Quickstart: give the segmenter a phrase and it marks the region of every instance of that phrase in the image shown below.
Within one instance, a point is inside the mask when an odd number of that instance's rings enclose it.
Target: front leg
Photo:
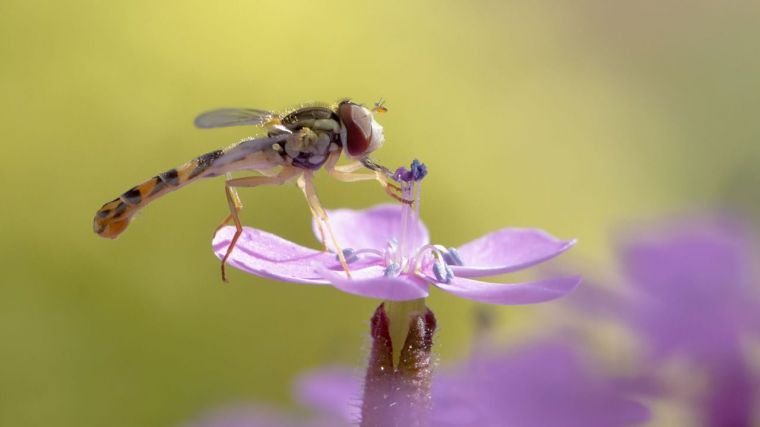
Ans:
[[[377,181],[384,189],[388,195],[403,203],[410,204],[413,202],[405,199],[393,192],[401,192],[400,187],[389,182],[387,176],[379,171],[374,171],[371,173],[356,173],[355,171],[364,166],[361,162],[354,162],[341,166],[335,166],[340,155],[340,152],[332,152],[324,166],[328,175],[342,182],[354,182],[372,180]]]

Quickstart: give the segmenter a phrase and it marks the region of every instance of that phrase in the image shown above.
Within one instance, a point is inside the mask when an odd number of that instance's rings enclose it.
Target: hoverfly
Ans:
[[[318,225],[326,248],[325,234],[329,235],[346,274],[350,276],[344,256],[331,230],[326,213],[319,201],[313,183],[313,173],[322,167],[332,177],[345,182],[376,180],[383,186],[388,194],[400,201],[407,202],[394,192],[400,188],[392,183],[392,172],[371,160],[369,155],[384,144],[383,127],[374,120],[373,112],[386,111],[380,100],[371,110],[348,99],[332,105],[313,104],[280,114],[256,109],[225,108],[202,113],[194,120],[198,128],[213,128],[233,126],[258,126],[266,129],[267,135],[247,138],[226,148],[204,154],[178,167],[159,174],[125,192],[115,199],[103,205],[95,214],[93,227],[98,236],[114,239],[123,232],[136,212],[157,198],[199,179],[226,175],[225,190],[230,212],[214,232],[232,222],[237,229],[221,264],[222,279],[227,282],[225,266],[243,229],[238,214],[242,205],[236,189],[242,187],[254,187],[264,185],[277,185],[296,180]],[[259,172],[261,175],[233,179],[229,173],[242,170]],[[342,152],[354,162],[340,166],[336,166]],[[368,168],[370,172],[356,173],[362,167]]]

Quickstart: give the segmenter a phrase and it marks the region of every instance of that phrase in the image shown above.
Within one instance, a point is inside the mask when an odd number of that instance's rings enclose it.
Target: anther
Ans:
[[[358,257],[355,250],[351,248],[346,248],[342,250],[343,256],[345,260],[349,264],[358,260]],[[336,258],[339,262],[340,261],[340,257],[336,254]]]
[[[409,182],[411,179],[411,174],[404,166],[400,167],[393,173],[392,178],[393,179],[398,182]]]
[[[386,277],[396,277],[400,274],[401,270],[401,265],[394,262],[392,262],[385,268],[384,275]]]
[[[453,272],[450,268],[449,265],[439,259],[437,259],[432,268],[433,273],[438,281],[446,284],[450,283],[454,276]]]
[[[427,168],[425,164],[420,162],[416,159],[414,159],[411,164],[411,176],[413,181],[419,181],[423,179],[427,174]]]
[[[409,170],[404,167],[399,167],[393,174],[391,178],[400,183],[411,183],[415,182],[420,181],[427,175],[427,168],[425,164],[416,159],[414,159],[411,164]]]
[[[464,263],[461,258],[458,252],[455,248],[451,247],[446,250],[442,251],[442,255],[445,262],[449,265],[461,266],[465,264]]]

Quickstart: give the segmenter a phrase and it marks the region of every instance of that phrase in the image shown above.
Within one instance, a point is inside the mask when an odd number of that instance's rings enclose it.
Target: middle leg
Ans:
[[[328,249],[327,242],[324,227],[321,219],[308,202],[307,199],[307,204],[309,205],[309,209],[312,215],[313,220],[317,227],[319,231],[320,235],[320,242],[322,243],[324,252],[328,252],[329,248]],[[306,196],[306,186],[305,182],[304,175],[302,175],[297,179],[297,185]]]
[[[331,229],[328,216],[326,212],[323,208],[317,196],[316,190],[313,183],[313,178],[312,171],[305,171],[302,177],[302,181],[303,185],[298,185],[304,193],[308,204],[316,220],[324,226],[336,250],[338,259],[348,278],[352,278],[343,252],[334,235]],[[324,232],[321,225],[320,230]]]
[[[225,191],[230,211],[229,215],[217,230],[231,220],[234,224],[236,230],[234,235],[221,262],[221,268],[222,280],[227,282],[226,271],[225,266],[242,232],[242,225],[238,216],[239,208],[242,206],[237,195],[235,188],[240,187],[254,187],[264,185],[281,185],[300,174],[302,170],[292,167],[284,167],[277,175],[271,176],[258,176],[233,179],[228,179],[225,184]]]

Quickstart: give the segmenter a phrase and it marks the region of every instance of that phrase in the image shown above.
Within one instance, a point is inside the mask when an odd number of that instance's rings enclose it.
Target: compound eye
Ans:
[[[344,102],[339,106],[338,113],[341,121],[345,128],[345,137],[344,144],[349,157],[361,157],[367,153],[372,139],[372,134],[373,128],[372,124],[373,120],[371,112],[367,109],[359,105],[348,102]]]

